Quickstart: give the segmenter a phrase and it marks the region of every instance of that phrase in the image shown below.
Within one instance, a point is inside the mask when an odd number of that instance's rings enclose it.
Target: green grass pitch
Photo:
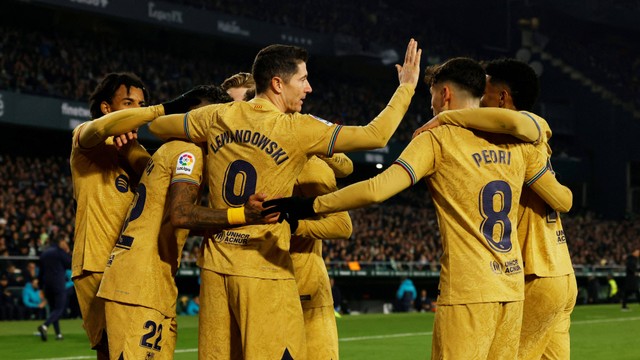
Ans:
[[[429,359],[431,343],[431,335],[434,313],[409,313],[407,314],[377,314],[344,316],[338,320],[341,358],[346,360],[407,359],[416,360]],[[576,308],[573,314],[571,327],[572,359],[582,359],[597,360],[601,359],[634,360],[640,359],[640,307],[634,306],[631,312],[621,312],[619,304],[609,305],[581,306]],[[0,359],[42,359],[75,360],[96,358],[90,349],[79,320],[62,320],[61,327],[65,337],[63,341],[55,341],[51,327],[49,342],[43,343],[35,331],[39,321],[0,322]],[[175,360],[197,359],[197,318],[180,316],[178,320],[178,341]]]

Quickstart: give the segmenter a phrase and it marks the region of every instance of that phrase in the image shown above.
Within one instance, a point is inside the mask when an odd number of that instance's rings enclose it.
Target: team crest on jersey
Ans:
[[[192,173],[196,160],[193,154],[189,153],[190,152],[186,152],[181,154],[178,158],[176,166],[175,174],[184,174],[189,175]]]
[[[331,122],[314,115],[310,114],[310,116],[319,121],[323,123],[328,126],[332,126],[334,124]]]
[[[128,192],[129,188],[129,180],[127,176],[123,174],[120,174],[115,180],[115,186],[116,188],[119,192],[124,193]]]

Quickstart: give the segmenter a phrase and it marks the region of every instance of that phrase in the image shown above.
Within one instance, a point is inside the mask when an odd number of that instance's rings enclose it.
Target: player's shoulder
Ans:
[[[173,139],[163,144],[155,153],[167,156],[165,155],[172,155],[179,154],[183,152],[190,152],[200,157],[203,153],[202,147],[200,145],[193,143],[189,141],[178,139]]]

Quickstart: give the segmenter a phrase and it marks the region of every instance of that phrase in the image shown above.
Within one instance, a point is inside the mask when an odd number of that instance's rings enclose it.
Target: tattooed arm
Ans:
[[[235,226],[230,224],[228,220],[227,209],[214,209],[207,207],[196,205],[199,198],[199,187],[189,183],[184,183],[178,182],[171,185],[169,190],[170,212],[171,225],[181,228],[219,230]],[[263,209],[262,204],[266,198],[266,194],[253,194],[245,204],[244,209],[246,224],[260,224],[275,223],[277,220],[277,216],[262,217],[261,212]]]

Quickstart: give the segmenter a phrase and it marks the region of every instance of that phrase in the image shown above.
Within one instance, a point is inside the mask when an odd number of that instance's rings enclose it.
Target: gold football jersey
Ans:
[[[525,275],[534,274],[540,276],[559,276],[574,273],[565,236],[559,214],[546,204],[534,191],[525,187],[521,196],[518,214],[518,236],[522,251]],[[518,111],[493,108],[483,108],[481,109],[469,109],[443,112],[437,116],[441,122],[451,124],[493,132],[508,133],[521,136],[525,133],[534,133],[533,123],[539,128],[540,137],[537,146],[540,151],[550,157],[552,152],[548,142],[552,134],[551,130],[546,120],[530,112]]]
[[[534,192],[528,188],[524,188],[520,201],[520,205],[518,213],[518,236],[522,250],[525,275],[533,274],[543,277],[559,276],[574,273],[572,264],[560,215],[550,207]],[[537,145],[538,149],[549,157],[551,156],[551,150],[548,141],[551,136],[551,130],[547,122],[542,117],[534,117],[542,129],[542,141]]]
[[[211,207],[219,209],[242,206],[251,194],[264,193],[270,196],[290,196],[297,177],[305,165],[309,153],[333,154],[333,145],[341,127],[310,115],[281,113],[269,100],[257,98],[250,101],[207,106],[190,112],[185,116],[185,132],[190,140],[196,143],[208,143],[207,167],[212,170],[208,172],[209,202]],[[220,273],[270,279],[294,279],[293,267],[289,253],[290,229],[287,223],[243,226],[222,231],[212,235],[203,242],[203,254],[199,262],[200,267]]]
[[[134,305],[139,305],[158,310],[168,317],[175,317],[176,301],[178,293],[174,278],[180,264],[182,252],[189,230],[176,228],[171,225],[170,220],[169,204],[167,198],[170,186],[175,183],[182,182],[200,186],[202,180],[204,157],[202,149],[193,143],[176,140],[163,144],[154,154],[149,162],[138,187],[135,199],[132,203],[120,236],[111,253],[98,294],[102,298]]]
[[[295,273],[295,277],[303,308],[315,308],[325,306],[332,306],[333,301],[328,273],[322,255],[322,239],[305,236],[292,236],[291,240],[290,251]],[[338,190],[334,172],[326,162],[314,156],[310,158],[297,179],[293,194],[297,196],[312,197]],[[342,217],[349,215],[346,211],[321,217],[328,227],[335,227],[334,231],[339,231],[344,228],[340,222]],[[321,221],[322,220],[300,220],[302,224]],[[331,221],[335,219],[336,223]]]
[[[405,169],[414,183],[425,176],[434,201],[440,230],[443,248],[441,263],[439,304],[462,304],[524,300],[524,281],[521,253],[516,231],[518,204],[523,184],[532,183],[547,171],[546,156],[530,144],[516,143],[510,136],[471,131],[466,129],[444,125],[421,134],[411,142],[395,163]]]
[[[117,239],[129,206],[134,196],[132,186],[132,172],[125,171],[128,166],[125,160],[120,158],[117,150],[110,138],[103,143],[89,149],[85,149],[80,146],[78,140],[79,135],[86,122],[74,128],[70,161],[74,198],[76,202],[76,211],[74,245],[72,260],[72,277],[80,276],[84,270],[94,272],[103,272],[105,268],[109,255]]]

